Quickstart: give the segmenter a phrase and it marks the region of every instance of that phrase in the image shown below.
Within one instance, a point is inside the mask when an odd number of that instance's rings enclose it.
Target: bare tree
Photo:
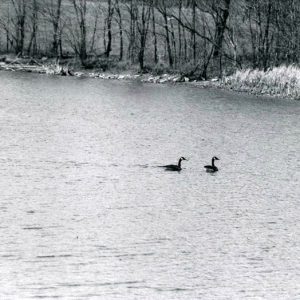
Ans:
[[[144,57],[145,49],[147,38],[149,28],[151,8],[152,1],[150,0],[151,1],[148,0],[148,6],[145,2],[147,1],[142,1],[140,11],[141,9],[141,14],[140,18],[138,18],[137,26],[139,34],[140,45],[138,58],[141,71],[145,70],[144,69]]]
[[[100,15],[99,4],[98,6],[96,2],[93,10],[94,12],[94,23],[92,32],[92,36],[90,45],[89,52],[92,53],[94,52],[94,50],[96,39],[98,27],[98,24]]]
[[[7,5],[6,14],[0,15],[0,25],[3,30],[5,34],[6,42],[6,51],[7,53],[11,51],[11,48],[13,48],[13,41],[11,26],[11,16],[10,5]],[[2,11],[3,13],[3,10]]]
[[[161,14],[163,18],[164,23],[165,35],[165,40],[168,54],[169,66],[172,67],[173,67],[174,60],[171,48],[170,40],[169,23],[168,24],[169,19],[169,15],[167,9],[166,0],[162,0],[157,3],[157,8],[158,10]]]
[[[128,5],[127,3],[126,6],[126,7],[130,17],[129,34],[128,32],[129,37],[128,52],[128,56],[132,64],[133,63],[135,62],[136,47],[137,49],[136,42],[137,20],[137,0],[130,0]]]
[[[38,18],[39,6],[37,2],[37,0],[32,0],[31,7],[31,15],[30,19],[31,25],[31,29],[32,29],[30,38],[27,51],[29,53],[27,54],[36,55],[37,53],[37,40],[38,22]]]
[[[192,44],[192,48],[193,60],[195,64],[196,62],[196,0],[192,0],[192,26],[193,30],[191,32]]]
[[[106,25],[107,35],[108,39],[106,47],[105,52],[106,57],[109,57],[110,53],[112,50],[112,22],[114,11],[114,7],[112,3],[112,0],[107,0],[107,6],[108,6],[107,10]]]
[[[57,57],[61,55],[62,53],[59,54],[59,47],[61,44],[61,34],[62,26],[60,26],[61,22],[61,12],[62,0],[50,0],[49,4],[45,8],[47,17],[48,17],[51,24],[52,24],[53,30],[53,37],[51,49],[51,53],[55,56]]]
[[[154,61],[156,65],[158,62],[158,48],[157,43],[158,45],[157,38],[156,25],[155,10],[154,1],[152,1],[151,5],[152,23],[152,32],[154,43]]]
[[[77,28],[75,30],[75,35],[74,32],[71,27],[70,29],[71,33],[72,34],[74,43],[73,44],[74,48],[80,59],[83,65],[87,57],[87,31],[86,22],[87,4],[87,0],[70,0],[73,5],[74,10],[77,24]]]
[[[10,0],[12,4],[14,16],[13,14],[11,19],[14,27],[15,33],[15,34],[11,33],[13,40],[16,55],[17,54],[18,54],[22,55],[24,50],[25,34],[25,23],[27,12],[27,1],[25,0]]]
[[[6,0],[1,2],[0,27],[1,51],[10,52],[10,50],[21,56],[26,52],[33,56],[41,54],[50,45],[51,54],[58,57],[70,49],[66,47],[67,41],[75,54],[85,64],[88,53],[96,53],[99,34],[103,34],[104,53],[108,59],[111,54],[115,27],[119,42],[119,60],[124,59],[124,48],[128,47],[127,55],[133,65],[138,62],[143,71],[145,62],[150,57],[156,64],[159,59],[159,51],[163,51],[170,68],[179,68],[190,77],[205,78],[212,74],[222,76],[224,70],[231,70],[251,63],[254,68],[266,69],[284,62],[291,64],[300,62],[300,0],[243,0],[239,1],[225,0],[89,0],[69,0],[65,2],[61,0]],[[101,20],[104,25],[104,31],[98,29]],[[150,45],[149,33],[152,32]],[[50,25],[46,31],[46,24]]]
[[[182,0],[179,0],[178,7],[178,26],[177,24],[178,30],[178,43],[179,47],[178,51],[179,61],[181,61],[182,57],[182,35],[181,37],[182,31],[181,25],[182,21]]]
[[[123,35],[123,24],[122,15],[120,7],[119,0],[116,0],[115,4],[117,16],[117,21],[119,28],[119,41],[120,39],[119,45],[120,49],[119,56],[119,60],[122,61],[123,59],[124,46]]]

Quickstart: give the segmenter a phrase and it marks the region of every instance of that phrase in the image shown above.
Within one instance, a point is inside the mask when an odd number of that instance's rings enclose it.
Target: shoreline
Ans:
[[[128,81],[136,80],[145,83],[165,84],[170,83],[176,84],[178,83],[189,84],[201,88],[215,88],[257,96],[264,96],[274,98],[280,98],[292,100],[300,100],[300,98],[296,92],[296,97],[282,93],[273,93],[268,90],[270,89],[260,89],[254,86],[239,82],[238,84],[230,82],[235,75],[222,78],[221,80],[215,78],[208,80],[191,80],[187,77],[179,74],[173,74],[165,73],[161,75],[148,73],[142,74],[136,72],[128,71],[129,72],[114,73],[106,71],[105,72],[96,70],[90,72],[81,68],[75,71],[71,71],[67,65],[51,64],[43,64],[43,61],[39,62],[30,58],[26,63],[19,63],[18,60],[9,62],[0,62],[0,70],[7,71],[12,71],[34,73],[59,76],[68,76],[82,78],[89,78],[107,80],[130,80]]]
[[[75,71],[69,69],[69,67],[64,65],[52,64],[49,65],[40,63],[34,60],[34,62],[28,63],[10,62],[8,63],[4,62],[0,62],[0,70],[6,71],[35,73],[42,74],[58,76],[66,76],[82,78],[87,78],[109,80],[137,80],[141,82],[148,83],[162,84],[169,83],[187,83],[192,84],[203,87],[220,87],[220,81],[216,78],[209,80],[191,80],[187,77],[179,74],[174,74],[166,73],[159,75],[158,74],[146,73],[143,74],[135,72],[129,71],[128,72],[124,71],[119,73],[115,73],[107,71],[106,72],[95,70],[90,72],[81,68]]]
[[[62,76],[72,76],[77,77],[92,78],[120,80],[139,80],[142,82],[156,83],[160,84],[172,82],[174,83],[185,82],[193,82],[187,77],[183,76],[179,74],[173,74],[165,73],[160,75],[149,73],[145,73],[143,74],[131,71],[116,73],[105,71],[93,70],[95,71],[90,72],[79,67],[77,71],[70,70],[68,66],[56,64],[43,64],[38,62],[34,60],[34,62],[27,63],[11,62],[8,63],[4,62],[0,62],[0,70],[9,71],[15,71],[35,73],[51,75]],[[197,80],[192,80],[195,82]]]

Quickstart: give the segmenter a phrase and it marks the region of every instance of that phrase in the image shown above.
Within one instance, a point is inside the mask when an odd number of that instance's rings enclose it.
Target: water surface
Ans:
[[[6,299],[176,299],[300,299],[300,276],[299,177],[300,158],[299,102],[276,99],[259,98],[220,90],[198,88],[185,85],[156,85],[127,82],[41,76],[34,74],[0,72],[0,217],[0,299]],[[181,155],[190,159],[184,162],[182,172],[167,172],[156,166],[176,162]],[[213,155],[219,156],[219,172],[212,175],[205,173],[203,166],[209,163]]]

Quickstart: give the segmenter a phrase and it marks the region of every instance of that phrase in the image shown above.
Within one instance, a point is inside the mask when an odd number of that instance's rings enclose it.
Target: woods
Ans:
[[[143,72],[151,71],[158,72],[162,71],[177,72],[199,79],[205,79],[212,76],[222,76],[231,73],[238,68],[249,67],[263,70],[286,63],[290,64],[299,63],[300,45],[300,2],[296,0],[177,0],[173,1],[162,0],[30,0],[2,0],[0,4],[0,50],[2,54],[13,53],[18,56],[68,58],[77,60],[84,66],[96,66],[99,61],[106,61],[115,65],[120,64],[129,68],[136,66]]]

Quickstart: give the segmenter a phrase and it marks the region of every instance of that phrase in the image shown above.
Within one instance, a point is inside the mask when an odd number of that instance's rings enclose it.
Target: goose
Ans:
[[[184,157],[180,157],[177,165],[167,165],[161,166],[159,167],[163,167],[168,171],[180,171],[182,170],[181,165],[182,160],[188,160]]]
[[[218,168],[214,165],[214,161],[217,160],[219,160],[219,157],[218,159],[215,155],[212,159],[212,165],[207,165],[203,167],[206,168],[206,172],[217,172],[218,170]]]

